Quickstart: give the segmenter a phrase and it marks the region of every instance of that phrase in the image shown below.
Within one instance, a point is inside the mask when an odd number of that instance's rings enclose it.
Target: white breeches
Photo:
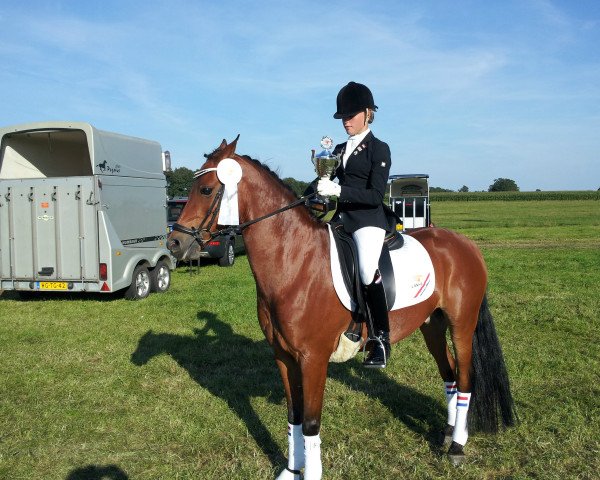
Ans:
[[[364,285],[368,285],[372,283],[375,273],[378,268],[378,264],[385,236],[385,229],[370,226],[361,228],[356,231],[352,234],[354,240],[357,246],[358,253],[359,267],[361,280]]]

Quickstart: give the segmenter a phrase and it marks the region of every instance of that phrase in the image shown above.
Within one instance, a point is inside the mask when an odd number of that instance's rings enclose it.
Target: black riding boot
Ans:
[[[371,340],[372,348],[367,357],[362,364],[369,368],[385,368],[387,360],[389,359],[390,353],[389,324],[387,304],[383,283],[380,281],[378,283],[374,282],[365,287],[366,293],[366,300],[373,320],[374,334],[376,338]]]

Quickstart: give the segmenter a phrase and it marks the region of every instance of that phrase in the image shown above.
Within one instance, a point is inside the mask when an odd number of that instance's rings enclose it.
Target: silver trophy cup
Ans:
[[[332,174],[336,171],[342,160],[340,155],[333,155],[332,151],[333,145],[333,141],[330,137],[324,136],[321,141],[321,146],[323,149],[319,154],[315,155],[315,150],[312,150],[312,155],[311,160],[315,168],[315,171],[320,178],[330,178]],[[335,210],[335,202],[331,201],[326,197],[317,194],[311,202],[313,209],[326,213],[333,208]]]
[[[316,171],[317,175],[322,178],[330,178],[333,172],[337,169],[341,162],[341,156],[332,154],[331,150],[333,146],[333,142],[330,137],[324,136],[321,141],[321,146],[323,149],[318,155],[314,155],[316,151],[312,150],[312,157],[311,159]]]

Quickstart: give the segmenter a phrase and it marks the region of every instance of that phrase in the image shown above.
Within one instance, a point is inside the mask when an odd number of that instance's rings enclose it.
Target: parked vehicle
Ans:
[[[224,267],[231,266],[234,264],[236,254],[243,252],[244,248],[243,239],[241,235],[221,235],[213,239],[204,247],[200,253],[200,257],[217,259],[218,264]],[[172,231],[173,224],[176,223],[187,201],[187,197],[174,197],[168,200],[167,215],[167,220],[169,231]]]
[[[161,146],[156,142],[99,130],[84,122],[42,122],[0,128],[0,289],[24,292],[56,291],[63,292],[114,292],[122,289],[128,299],[143,299],[151,292],[164,292],[170,287],[170,273],[176,262],[166,247],[166,183]]]
[[[183,209],[187,202],[187,197],[173,197],[167,200],[167,224],[169,232],[171,232],[173,228],[173,224],[176,223]]]
[[[392,209],[401,219],[402,223],[397,226],[398,230],[406,230],[431,226],[429,191],[429,175],[425,174],[404,174],[402,175],[391,175],[389,178],[389,204]]]

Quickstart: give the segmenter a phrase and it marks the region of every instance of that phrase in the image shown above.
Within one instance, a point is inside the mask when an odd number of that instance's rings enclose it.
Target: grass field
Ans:
[[[269,349],[256,322],[254,285],[246,257],[239,257],[232,269],[208,265],[193,273],[181,266],[174,274],[171,291],[139,302],[96,296],[22,301],[6,291],[0,298],[0,479],[118,480],[131,479],[272,479],[284,465],[287,445],[285,407],[279,378]],[[468,461],[462,467],[453,468],[433,441],[445,420],[444,394],[436,368],[418,332],[394,347],[390,366],[383,372],[364,370],[357,359],[330,368],[321,433],[325,479],[399,478],[526,479],[598,479],[600,447],[600,202],[593,200],[575,201],[443,202],[432,204],[432,219],[437,225],[456,229],[477,241],[484,253],[490,272],[489,297],[507,363],[521,424],[496,436],[472,435],[467,446]]]

